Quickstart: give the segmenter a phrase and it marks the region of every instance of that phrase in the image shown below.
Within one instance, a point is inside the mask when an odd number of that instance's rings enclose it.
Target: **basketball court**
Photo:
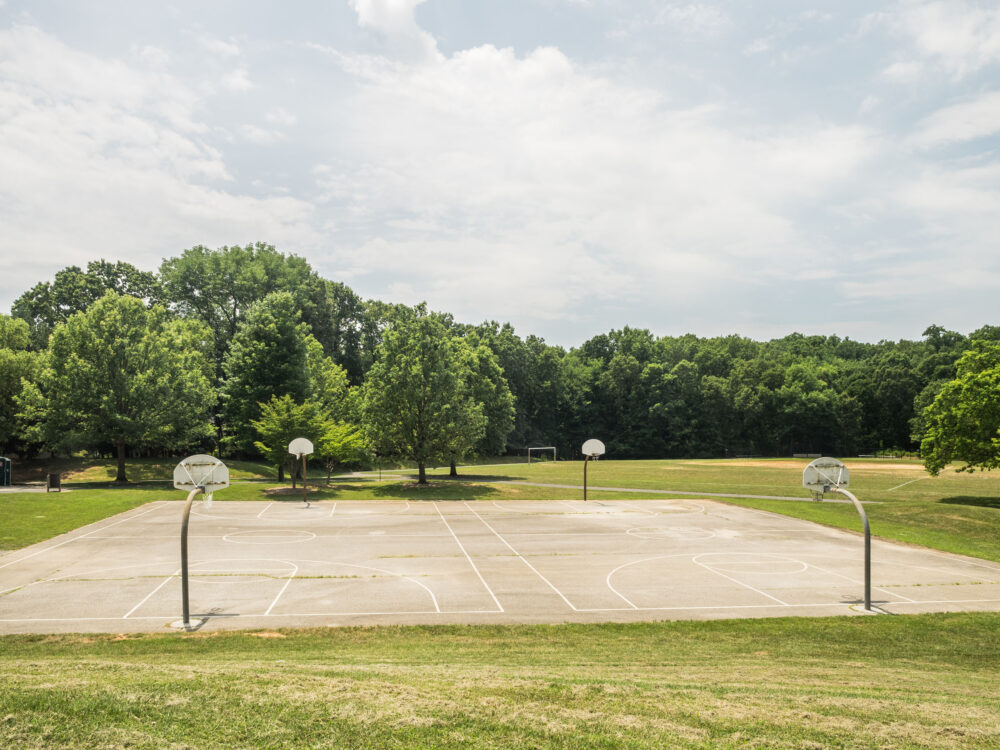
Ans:
[[[194,503],[189,526],[190,607],[192,624],[201,629],[433,623],[548,623],[863,614],[863,537],[770,513],[705,500],[669,499],[511,501],[321,502],[306,506],[302,501]],[[124,632],[167,630],[181,615],[179,534],[184,502],[158,501],[0,558],[0,632]],[[872,541],[872,597],[875,610],[890,613],[1000,610],[1000,564],[876,540]]]

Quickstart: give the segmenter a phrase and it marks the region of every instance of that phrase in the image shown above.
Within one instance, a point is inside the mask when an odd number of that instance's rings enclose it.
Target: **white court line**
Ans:
[[[145,597],[122,617],[122,619],[127,619],[157,592],[172,579],[181,574],[181,569],[178,569],[175,573],[165,579]]]
[[[0,565],[0,569],[23,561],[70,543],[107,529],[119,524],[142,516],[161,508],[163,503],[168,503],[171,501],[153,501],[157,503],[156,507],[134,515],[123,518],[115,522],[73,538],[64,541],[20,558]]]
[[[336,511],[337,506],[337,502],[335,501],[328,517],[332,518],[334,514]]]
[[[775,601],[785,606],[790,606],[789,604],[748,584],[731,577],[700,562],[698,558],[706,554],[719,554],[717,553],[703,553],[703,554],[692,557],[692,562],[708,570],[741,586],[743,586],[751,590]],[[802,564],[808,565],[806,562]]]
[[[288,587],[300,568],[292,562],[286,560],[282,562],[286,562],[294,567],[294,571],[288,575],[287,579],[284,585],[275,597],[271,604],[263,615],[268,616],[275,605]]]
[[[684,552],[679,554],[665,555],[656,556],[633,561],[625,563],[612,570],[606,577],[606,583],[609,589],[620,597],[634,609],[650,609],[648,608],[640,608],[632,602],[614,587],[611,583],[611,577],[620,570],[627,567],[645,562],[649,562],[654,560],[676,558],[690,556]],[[579,610],[582,611],[591,611],[589,610]]]
[[[442,513],[437,503],[435,501],[434,506],[445,525],[460,548],[488,592],[496,604],[500,612],[504,612],[504,609],[490,587],[486,582],[482,575],[463,545]]]
[[[533,571],[573,610],[577,612],[577,609],[559,590],[510,544],[465,501],[462,503],[502,542],[526,565]]]
[[[919,478],[905,482],[890,489],[886,490],[886,492],[890,492],[908,485],[921,480],[927,479],[930,477],[919,477]]]
[[[953,561],[953,562],[982,567],[1000,574],[1000,568],[994,564],[990,564],[983,562],[975,562],[954,554],[941,552],[926,548],[922,548],[921,552],[927,553]],[[921,567],[919,566],[913,565],[913,567]]]
[[[263,516],[266,511],[275,503],[271,502],[261,510],[257,517],[259,519]]]

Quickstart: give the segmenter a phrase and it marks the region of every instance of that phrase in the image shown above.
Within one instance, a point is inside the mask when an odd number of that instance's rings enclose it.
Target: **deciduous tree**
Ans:
[[[109,292],[83,312],[75,314],[53,331],[37,383],[27,387],[19,402],[27,419],[33,422],[34,437],[53,448],[69,450],[114,446],[118,459],[117,481],[127,481],[125,463],[128,448],[180,449],[199,445],[212,438],[213,430],[209,417],[215,398],[210,379],[211,332],[196,322],[169,319],[163,307],[147,308],[140,299]]]
[[[985,341],[974,341],[957,363],[957,377],[945,385],[924,412],[925,433],[920,446],[925,468],[935,476],[952,461],[965,462],[957,471],[1000,468],[1000,343]]]
[[[450,333],[439,316],[420,311],[412,319],[402,319],[385,331],[376,361],[369,372],[363,391],[363,425],[373,447],[380,455],[397,455],[417,463],[419,483],[426,484],[426,466],[429,461],[444,459],[455,453],[464,453],[484,436],[485,420],[482,406],[473,399],[473,352],[466,342]]]

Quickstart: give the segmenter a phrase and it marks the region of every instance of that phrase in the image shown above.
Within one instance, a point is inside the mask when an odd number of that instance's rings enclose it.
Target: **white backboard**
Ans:
[[[832,487],[839,487],[846,488],[849,484],[849,472],[844,463],[834,458],[824,457],[813,460],[803,471],[803,487],[817,492],[821,492]]]
[[[605,454],[605,445],[600,440],[594,439],[588,439],[583,445],[581,451],[586,456],[599,456]]]
[[[296,456],[308,455],[313,453],[314,447],[312,443],[307,438],[300,437],[292,440],[289,445],[288,448],[289,453]]]
[[[196,487],[204,487],[204,491],[208,494],[229,486],[229,470],[221,460],[209,455],[199,454],[183,459],[174,470],[174,488],[184,490],[190,490]]]

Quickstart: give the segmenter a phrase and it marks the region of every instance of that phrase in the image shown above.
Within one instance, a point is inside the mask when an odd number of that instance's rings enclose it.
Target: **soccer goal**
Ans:
[[[530,464],[532,460],[532,454],[534,453],[551,451],[552,455],[552,461],[555,461],[557,457],[556,452],[556,446],[547,446],[545,447],[531,447],[527,448],[528,462]]]

